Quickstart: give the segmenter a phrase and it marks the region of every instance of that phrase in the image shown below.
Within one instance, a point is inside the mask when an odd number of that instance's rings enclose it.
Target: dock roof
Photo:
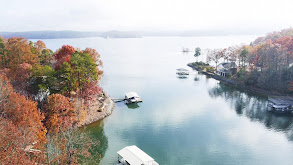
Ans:
[[[137,93],[135,92],[129,92],[124,95],[128,98],[136,97],[139,97]]]
[[[155,160],[136,146],[134,145],[132,146],[128,146],[124,148],[117,152],[118,154],[124,158],[127,162],[131,164],[140,165],[145,163],[154,161]]]
[[[284,104],[282,105],[287,104],[293,104],[293,97],[287,96],[271,96],[267,99],[270,101],[274,103],[275,104]]]
[[[190,70],[188,70],[183,68],[179,68],[175,70],[180,71],[186,72]]]

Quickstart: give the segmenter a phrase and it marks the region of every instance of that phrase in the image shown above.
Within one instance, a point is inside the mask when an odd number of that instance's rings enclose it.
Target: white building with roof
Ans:
[[[229,74],[233,75],[236,74],[237,70],[237,66],[235,62],[229,62],[231,63],[225,62],[227,63],[222,63],[217,66],[217,74],[223,76],[227,76]]]
[[[118,165],[159,165],[155,160],[143,151],[136,146],[134,145],[130,146],[128,146],[124,148],[117,152],[118,156]]]
[[[136,92],[129,92],[125,94],[125,101],[127,102],[124,102],[128,104],[133,103],[142,102],[142,100]]]

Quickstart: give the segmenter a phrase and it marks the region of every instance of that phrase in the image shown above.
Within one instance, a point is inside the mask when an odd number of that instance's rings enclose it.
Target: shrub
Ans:
[[[237,74],[237,78],[241,79],[239,80],[244,80],[245,78],[245,71],[246,70],[242,69],[238,72],[237,72],[236,76]]]
[[[207,72],[214,72],[216,70],[212,67],[208,66],[209,67],[206,67]]]

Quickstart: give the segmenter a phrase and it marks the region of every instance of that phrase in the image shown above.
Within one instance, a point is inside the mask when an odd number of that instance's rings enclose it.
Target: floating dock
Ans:
[[[124,98],[118,99],[120,98],[112,98],[112,99],[115,103],[118,102],[123,102],[123,101],[127,104],[142,102],[142,100],[139,95],[135,92],[130,92],[126,93]]]
[[[176,74],[181,75],[189,75],[189,70],[182,68],[177,68],[179,69],[175,69],[177,70]]]

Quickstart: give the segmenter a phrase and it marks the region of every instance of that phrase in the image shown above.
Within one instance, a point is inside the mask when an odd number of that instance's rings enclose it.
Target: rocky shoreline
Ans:
[[[198,68],[190,63],[186,65],[190,67],[193,69],[198,71],[198,72],[211,77],[217,80],[226,84],[231,85],[237,88],[245,90],[251,92],[266,96],[273,95],[280,96],[285,95],[275,91],[269,91],[259,88],[248,86],[246,86],[236,81],[218,75],[213,73],[203,71]]]
[[[78,127],[81,127],[98,121],[103,119],[108,116],[112,114],[113,108],[114,110],[115,105],[114,101],[103,91],[104,99],[104,101],[102,101],[102,108],[101,106],[101,102],[97,97],[97,100],[90,105],[86,110],[86,114],[84,120],[81,121],[78,125]]]

